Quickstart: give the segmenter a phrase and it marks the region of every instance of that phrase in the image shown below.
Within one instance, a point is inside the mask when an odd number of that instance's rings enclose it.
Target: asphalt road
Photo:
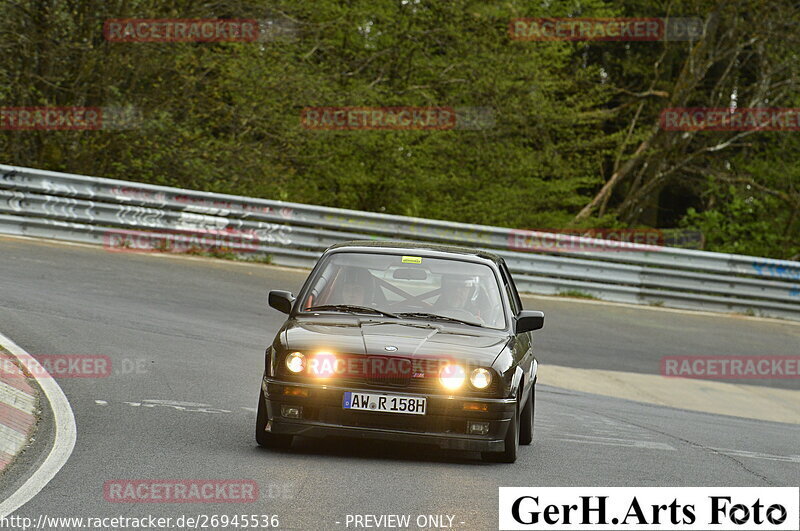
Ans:
[[[105,378],[59,379],[75,413],[79,438],[70,460],[40,494],[15,514],[22,516],[171,516],[207,514],[278,514],[281,529],[344,529],[347,514],[451,515],[456,529],[497,529],[497,486],[795,486],[800,475],[799,426],[684,411],[539,386],[535,440],[514,465],[486,464],[470,453],[447,453],[422,446],[379,444],[357,440],[298,440],[290,451],[259,450],[253,439],[256,401],[263,364],[263,350],[284,318],[265,304],[268,289],[298,289],[306,272],[228,262],[109,252],[100,249],[0,237],[0,330],[32,354],[95,354],[109,356],[115,373]],[[582,368],[657,373],[662,355],[788,355],[798,351],[798,327],[771,322],[549,300],[527,300],[526,308],[546,311],[546,327],[536,336],[539,362]],[[254,479],[261,494],[257,503],[210,504],[110,503],[102,496],[105,481],[124,479]],[[2,500],[45,450],[48,434],[46,426],[39,443],[0,485]],[[796,389],[796,380],[757,383]]]

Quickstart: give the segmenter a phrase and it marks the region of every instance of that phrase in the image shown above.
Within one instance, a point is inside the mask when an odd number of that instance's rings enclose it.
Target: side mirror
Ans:
[[[291,292],[279,290],[273,290],[269,292],[268,300],[271,307],[285,314],[289,314],[295,299]]]
[[[519,312],[515,322],[515,334],[518,334],[543,328],[544,324],[544,313],[540,311],[524,310]]]

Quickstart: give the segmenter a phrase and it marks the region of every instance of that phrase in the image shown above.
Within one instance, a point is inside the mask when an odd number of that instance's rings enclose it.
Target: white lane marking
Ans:
[[[19,488],[0,504],[0,518],[5,518],[28,502],[46,486],[60,470],[70,457],[76,443],[77,431],[74,415],[68,400],[59,385],[33,357],[0,332],[0,344],[20,361],[31,374],[38,375],[36,379],[51,407],[53,413],[55,432],[53,445],[49,453],[43,462]]]
[[[202,403],[177,401],[154,399],[144,399],[142,402],[168,406],[196,407],[210,407],[210,405]]]
[[[218,408],[214,408],[207,404],[203,404],[190,402],[183,402],[164,400],[154,400],[147,399],[140,401],[127,401],[117,402],[113,404],[124,404],[131,407],[140,408],[152,408],[162,407],[169,408],[180,411],[210,413],[232,413],[232,411]],[[96,399],[94,404],[105,406],[109,405],[109,401]]]
[[[554,438],[553,440],[565,442],[581,443],[586,444],[596,444],[612,446],[617,446],[658,450],[664,450],[675,451],[676,449],[668,444],[654,441],[625,439],[567,434],[569,436]]]
[[[732,457],[746,457],[755,459],[759,459],[795,463],[800,464],[800,455],[782,456],[763,453],[750,451],[720,448],[708,448],[710,449]]]

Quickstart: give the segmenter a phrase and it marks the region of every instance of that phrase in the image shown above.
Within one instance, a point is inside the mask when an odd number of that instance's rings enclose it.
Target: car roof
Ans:
[[[346,251],[359,252],[373,252],[384,250],[395,252],[409,252],[431,257],[450,255],[468,256],[491,261],[497,264],[502,263],[502,258],[496,254],[486,251],[464,247],[421,242],[400,242],[388,240],[384,241],[378,240],[367,240],[365,241],[353,241],[338,243],[328,248],[325,252],[342,252]]]

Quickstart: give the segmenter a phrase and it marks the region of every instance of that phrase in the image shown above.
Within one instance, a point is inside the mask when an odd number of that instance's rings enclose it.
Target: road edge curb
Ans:
[[[0,362],[3,366],[0,370],[0,477],[10,466],[29,446],[33,440],[40,418],[39,402],[41,394],[38,387],[32,382],[33,378],[21,368],[21,364],[14,355],[0,345]]]
[[[41,391],[39,399],[47,399],[53,414],[54,426],[54,441],[48,455],[40,465],[17,490],[0,503],[0,518],[5,518],[28,502],[52,480],[69,458],[74,448],[77,436],[77,432],[74,415],[68,400],[59,385],[39,363],[39,362],[0,331],[0,344],[33,378]]]

